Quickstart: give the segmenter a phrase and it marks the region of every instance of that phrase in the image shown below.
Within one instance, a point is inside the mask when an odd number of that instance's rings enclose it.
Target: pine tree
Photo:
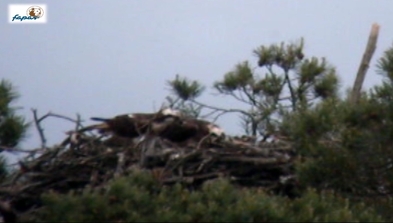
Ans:
[[[370,205],[375,207],[391,221],[392,202],[391,195],[393,191],[393,136],[393,46],[384,52],[384,54],[378,61],[377,72],[384,77],[383,83],[372,88],[368,91],[364,91],[357,104],[350,103],[348,94],[345,98],[327,100],[308,110],[296,112],[288,115],[281,126],[281,132],[288,136],[295,143],[297,151],[301,158],[297,164],[296,172],[301,185],[305,188],[311,187],[320,190],[332,190],[353,200],[366,202]]]
[[[173,96],[168,98],[171,105],[189,111],[192,106],[199,106],[195,109],[199,115],[203,108],[213,109],[213,113],[223,114],[230,112],[238,112],[243,122],[243,128],[248,135],[257,136],[257,135],[266,136],[277,130],[277,126],[281,121],[283,114],[309,108],[319,101],[337,97],[339,82],[334,67],[329,64],[325,58],[307,57],[303,53],[304,42],[302,38],[298,43],[281,44],[273,44],[269,46],[261,46],[252,51],[257,60],[257,65],[253,66],[249,61],[245,61],[238,64],[230,71],[223,75],[223,78],[213,84],[213,90],[217,92],[220,96],[230,97],[247,105],[249,109],[245,110],[241,109],[225,109],[207,105],[195,100],[202,94],[206,88],[196,80],[192,81],[178,76],[173,80],[168,82]]]
[[[0,147],[2,152],[5,149],[11,149],[16,146],[24,139],[28,126],[23,117],[16,114],[17,108],[12,105],[18,99],[19,95],[16,91],[14,86],[8,81],[3,79],[0,83]],[[5,161],[4,157],[0,157],[0,174],[3,178],[7,172],[5,166]]]

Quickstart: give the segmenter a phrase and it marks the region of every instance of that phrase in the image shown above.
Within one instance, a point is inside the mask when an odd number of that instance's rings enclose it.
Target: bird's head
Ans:
[[[182,112],[178,110],[170,108],[164,108],[166,109],[162,109],[160,112],[162,115],[167,116],[173,116],[178,117],[182,116]]]
[[[218,126],[214,124],[208,124],[209,133],[214,136],[221,138],[225,138],[225,131],[221,128]]]

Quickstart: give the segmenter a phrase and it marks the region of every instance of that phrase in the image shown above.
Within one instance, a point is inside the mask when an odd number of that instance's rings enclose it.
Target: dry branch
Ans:
[[[37,110],[35,109],[31,109],[33,113],[34,122],[37,130],[39,134],[41,142],[41,146],[42,148],[46,148],[46,142],[47,142],[46,138],[44,134],[44,131],[40,124],[40,123],[43,119],[42,118],[38,118]]]
[[[374,23],[371,30],[366,48],[361,61],[357,74],[353,87],[351,97],[350,99],[353,104],[357,103],[360,97],[361,90],[366,74],[368,68],[373,54],[374,54],[376,47],[377,40],[380,26],[378,24]]]
[[[35,125],[40,137],[41,143],[41,148],[45,148],[47,147],[46,144],[47,142],[46,137],[44,133],[44,129],[42,128],[41,123],[42,122],[46,119],[50,117],[60,118],[61,119],[69,121],[75,124],[75,129],[77,130],[83,127],[81,123],[82,121],[79,114],[77,114],[77,118],[76,120],[66,116],[50,112],[49,112],[44,115],[40,117],[38,117],[37,109],[31,109],[33,113],[33,117]]]

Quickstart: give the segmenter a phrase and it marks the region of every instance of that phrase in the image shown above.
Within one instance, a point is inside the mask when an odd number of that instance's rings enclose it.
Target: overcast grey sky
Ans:
[[[374,55],[372,64],[365,82],[365,87],[370,87],[381,82],[381,78],[375,74],[375,62],[393,42],[393,1],[389,0],[372,1],[342,0],[317,1],[313,0],[282,1],[252,0],[243,1],[235,0],[156,0],[78,1],[74,0],[62,1],[38,1],[47,5],[48,24],[35,24],[13,25],[7,23],[7,8],[9,3],[38,3],[34,1],[18,1],[2,0],[0,4],[2,18],[0,22],[0,56],[1,78],[6,78],[18,87],[21,97],[17,104],[24,108],[19,112],[29,120],[33,119],[30,108],[37,108],[41,115],[49,111],[73,117],[79,112],[85,120],[92,116],[110,117],[118,114],[132,112],[153,112],[153,102],[158,108],[168,93],[164,83],[179,74],[192,79],[196,79],[209,86],[234,67],[236,63],[247,60],[256,65],[256,59],[252,54],[252,50],[261,45],[298,40],[304,36],[306,56],[326,57],[330,63],[336,67],[344,88],[352,85],[369,33],[372,23],[377,22],[381,26],[377,49]],[[64,132],[72,128],[72,124],[61,120],[48,119],[44,124],[50,146],[64,138]],[[213,96],[209,92],[200,100],[225,107],[238,106],[233,100]],[[238,120],[228,116],[219,120],[218,124],[231,134],[239,132]],[[30,128],[29,137],[22,146],[29,148],[39,146],[39,139],[34,128]]]

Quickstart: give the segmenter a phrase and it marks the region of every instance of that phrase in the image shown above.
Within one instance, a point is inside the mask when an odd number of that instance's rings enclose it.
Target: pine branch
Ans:
[[[240,113],[246,115],[244,116],[252,117],[252,115],[245,111],[240,109],[226,109],[220,108],[213,106],[207,105],[194,100],[195,99],[191,99],[190,101],[198,105],[211,109],[219,111],[226,113],[233,113],[235,112]]]
[[[290,91],[292,106],[293,111],[297,110],[296,109],[296,103],[297,101],[295,93],[291,82],[289,78],[289,74],[287,70],[285,70],[285,79],[284,84],[287,83],[288,85],[289,91]]]

